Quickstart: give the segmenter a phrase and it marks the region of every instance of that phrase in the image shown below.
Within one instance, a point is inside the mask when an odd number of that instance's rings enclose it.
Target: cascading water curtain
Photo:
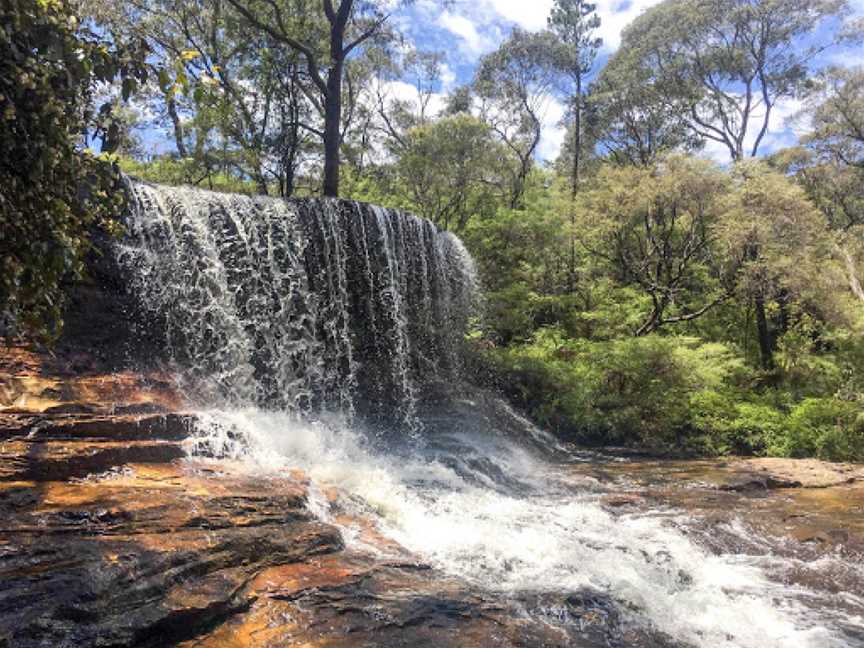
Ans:
[[[164,187],[129,181],[133,204],[124,241],[118,246],[119,256],[146,317],[159,323],[165,338],[166,358],[181,369],[195,398],[206,404],[246,405],[297,412],[336,411],[352,417],[359,408],[370,417],[401,421],[413,430],[418,387],[426,379],[451,377],[459,366],[457,348],[474,300],[476,279],[470,257],[455,237],[412,215],[353,202],[319,199],[293,201],[216,193],[189,188]]]

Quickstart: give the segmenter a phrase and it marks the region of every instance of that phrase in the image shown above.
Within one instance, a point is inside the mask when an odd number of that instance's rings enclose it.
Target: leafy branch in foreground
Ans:
[[[62,324],[63,282],[68,278],[80,278],[84,271],[83,259],[90,248],[90,231],[96,225],[111,231],[116,228],[113,218],[122,202],[118,173],[110,163],[110,149],[118,128],[110,123],[108,110],[91,110],[96,84],[121,77],[125,96],[135,89],[143,72],[133,61],[141,60],[130,51],[114,50],[81,25],[65,3],[55,0],[4,0],[0,5],[0,120],[0,224],[0,336],[29,332],[45,337],[55,336]],[[103,154],[98,156],[79,148],[81,133],[91,126],[102,130]]]

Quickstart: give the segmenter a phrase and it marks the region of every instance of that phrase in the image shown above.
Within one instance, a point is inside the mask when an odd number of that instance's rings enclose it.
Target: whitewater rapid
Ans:
[[[715,554],[696,544],[686,533],[688,519],[683,513],[663,510],[615,515],[600,505],[603,488],[566,482],[555,463],[511,439],[475,434],[469,429],[453,429],[425,446],[379,449],[367,435],[337,417],[327,421],[307,422],[290,415],[249,409],[201,412],[195,454],[239,460],[251,471],[275,474],[297,468],[310,476],[313,494],[335,486],[343,496],[339,506],[351,506],[353,516],[372,521],[379,532],[439,570],[486,591],[503,594],[598,591],[618,602],[633,622],[652,627],[684,645],[724,648],[848,648],[854,645],[807,605],[812,593],[769,577],[783,562],[769,554]],[[325,521],[338,524],[324,496],[312,497],[311,509]],[[342,525],[345,541],[367,551],[380,550],[364,544],[356,528]],[[542,438],[543,433],[535,429],[529,433]]]

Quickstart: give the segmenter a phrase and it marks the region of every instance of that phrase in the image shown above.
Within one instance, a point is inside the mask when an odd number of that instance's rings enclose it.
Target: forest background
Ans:
[[[848,0],[670,0],[599,7],[581,0],[555,0],[524,11],[500,2],[522,26],[500,19],[477,26],[454,3],[333,0],[1,0],[0,42],[0,333],[53,339],[61,331],[64,296],[70,284],[85,277],[94,235],[122,233],[122,172],[149,181],[279,197],[336,196],[412,211],[461,236],[476,260],[484,289],[483,310],[468,338],[473,367],[539,422],[568,439],[591,445],[628,445],[666,452],[807,456],[864,461],[864,22]],[[481,21],[490,1],[472,5]]]

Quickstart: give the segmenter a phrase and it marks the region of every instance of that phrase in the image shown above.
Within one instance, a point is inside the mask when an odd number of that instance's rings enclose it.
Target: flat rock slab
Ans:
[[[591,477],[601,484],[630,483],[645,486],[675,485],[682,488],[687,486],[725,491],[749,491],[803,488],[826,488],[864,482],[864,464],[833,463],[814,459],[750,458],[678,460],[650,459],[620,460],[601,460],[575,464],[570,467],[574,477],[580,478]]]
[[[227,476],[204,466],[178,462],[160,465],[127,465],[121,470],[80,480],[7,482],[0,485],[0,645],[18,648],[50,646],[168,646],[193,636],[248,607],[255,601],[246,584],[267,567],[306,561],[311,557],[341,550],[342,541],[338,530],[314,519],[306,508],[306,485],[292,478],[263,480],[247,476]]]
[[[590,647],[664,648],[675,645],[658,633],[629,627],[623,623],[615,604],[603,596],[588,592],[565,594],[516,593],[505,597],[474,591],[463,582],[443,576],[421,563],[388,561],[357,552],[348,551],[319,557],[309,561],[263,570],[247,587],[256,600],[246,613],[234,617],[214,631],[183,644],[182,648],[281,648],[287,646],[325,646],[335,648],[409,647],[414,648],[469,648],[542,646],[546,648]]]
[[[83,414],[36,415],[0,413],[0,481],[21,480],[55,481],[84,477],[90,474],[99,473],[130,463],[167,463],[187,455],[185,444],[194,427],[194,416],[176,413],[114,416]]]
[[[815,488],[826,488],[864,480],[864,466],[853,464],[832,463],[811,459],[758,458],[736,461],[729,464],[730,469],[754,476],[758,479],[763,479],[768,484],[778,484],[774,487]]]

